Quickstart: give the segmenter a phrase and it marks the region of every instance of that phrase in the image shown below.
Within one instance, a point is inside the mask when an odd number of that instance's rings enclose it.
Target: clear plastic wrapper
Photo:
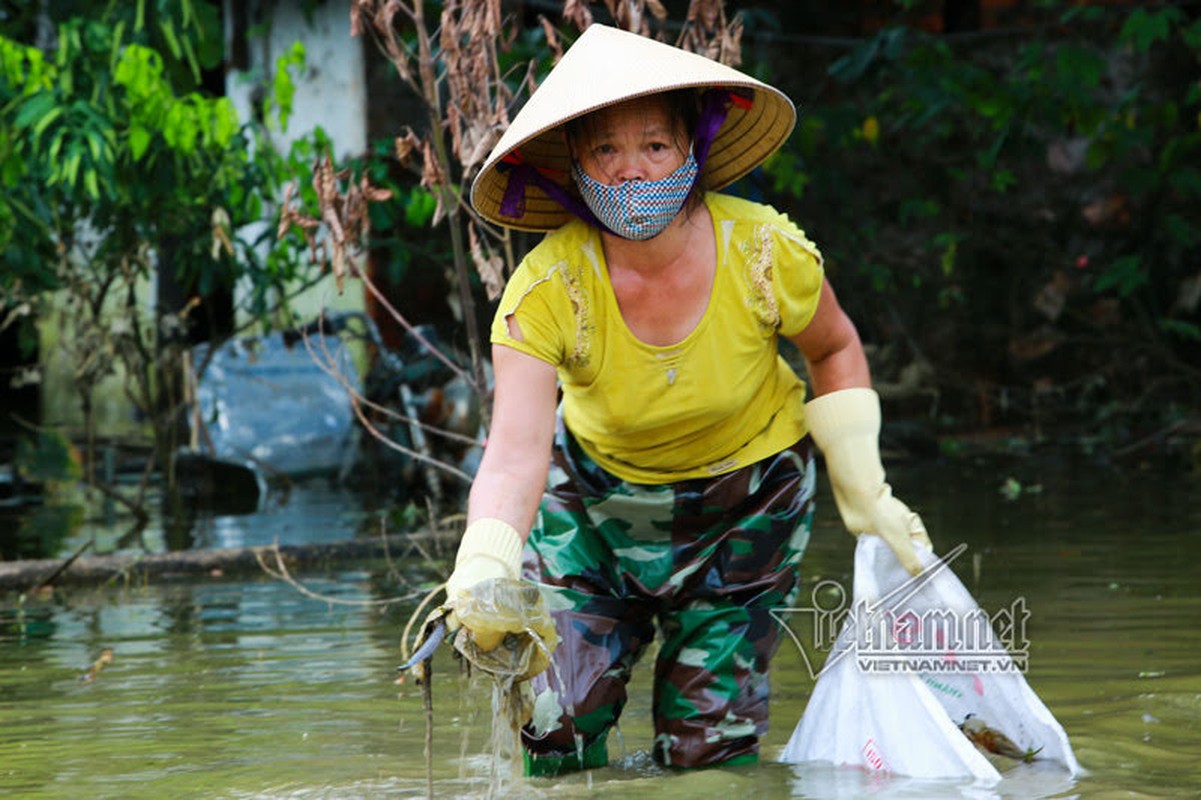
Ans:
[[[474,586],[470,595],[455,600],[455,613],[461,625],[453,641],[455,648],[475,667],[497,678],[511,677],[515,681],[525,681],[548,668],[551,654],[559,641],[551,616],[537,586],[527,581],[496,578]]]

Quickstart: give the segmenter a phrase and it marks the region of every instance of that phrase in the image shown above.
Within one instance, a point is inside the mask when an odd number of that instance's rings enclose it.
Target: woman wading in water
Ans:
[[[469,495],[468,522],[446,590],[453,616],[491,578],[526,578],[542,588],[561,640],[547,671],[533,679],[535,714],[522,732],[527,774],[544,775],[607,764],[606,737],[624,706],[631,669],[659,631],[653,686],[654,758],[674,768],[754,762],[768,722],[768,665],[782,634],[770,611],[793,603],[813,515],[814,445],[821,449],[847,530],[881,535],[911,572],[919,569],[912,542],[929,543],[919,517],[891,495],[878,454],[879,406],[859,337],[824,276],[822,256],[798,226],[773,208],[716,192],[758,166],[785,140],[796,121],[791,101],[766,84],[703,57],[613,28],[593,24],[573,45],[513,121],[473,184],[472,202],[481,215],[504,226],[547,233],[510,278],[491,328],[496,397],[485,454]],[[808,366],[808,388],[777,353],[780,336],[797,344]],[[496,634],[452,618],[482,640]]]

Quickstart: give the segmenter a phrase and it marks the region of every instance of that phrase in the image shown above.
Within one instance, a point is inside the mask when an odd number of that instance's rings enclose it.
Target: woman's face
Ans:
[[[662,179],[680,167],[687,156],[687,137],[683,125],[672,118],[668,105],[662,98],[652,96],[632,100],[595,112],[580,125],[571,142],[574,157],[589,176],[602,183],[614,185],[633,180],[652,181]]]

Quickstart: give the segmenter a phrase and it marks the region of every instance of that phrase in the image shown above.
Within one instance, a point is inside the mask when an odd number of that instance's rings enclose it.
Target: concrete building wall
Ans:
[[[276,59],[298,40],[306,46],[305,72],[298,76],[293,111],[286,131],[273,133],[277,146],[285,148],[320,125],[334,144],[334,157],[340,161],[364,153],[367,148],[367,86],[363,39],[350,36],[348,4],[340,2],[317,3],[307,17],[300,4],[263,2],[256,0],[223,0],[228,53],[237,48],[248,57],[243,67],[226,72],[226,91],[244,122],[261,112],[255,108],[261,82],[270,80]],[[40,349],[43,372],[41,391],[41,424],[79,431],[82,427],[82,413],[72,379],[72,362],[62,351],[72,328],[72,321],[59,311],[40,321]],[[99,383],[93,398],[97,429],[106,436],[137,436],[144,426],[125,395],[123,375],[117,374]],[[365,304],[361,287],[350,281],[339,295],[330,276],[292,302],[302,319],[314,317],[324,309],[363,310]],[[138,286],[141,324],[154,326],[156,289],[152,283]],[[236,30],[229,22],[239,12],[252,22],[243,41],[230,41]],[[260,225],[273,232],[277,221],[274,211]],[[356,351],[355,358],[361,369],[364,355]],[[265,14],[270,24],[262,25]]]
[[[243,51],[248,59],[243,68],[229,69],[226,78],[226,93],[237,108],[241,119],[250,119],[261,110],[255,108],[260,85],[271,82],[276,60],[297,42],[303,43],[307,55],[304,73],[296,77],[296,92],[287,131],[271,130],[274,143],[283,151],[319,126],[331,140],[337,162],[366,153],[368,146],[367,78],[363,38],[351,36],[348,3],[332,2],[317,4],[307,15],[302,4],[263,2],[259,0],[223,0],[228,52]],[[349,281],[343,294],[337,292],[331,275],[292,303],[302,317],[314,317],[323,309],[362,310],[365,302],[360,288]],[[248,16],[252,32],[265,28],[265,35],[248,35],[245,41],[235,41],[241,32],[235,23],[238,13]],[[275,220],[264,220],[263,225],[269,229],[275,226]]]

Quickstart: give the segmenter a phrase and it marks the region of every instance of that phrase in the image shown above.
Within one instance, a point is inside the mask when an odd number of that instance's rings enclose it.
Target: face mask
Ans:
[[[596,218],[618,236],[633,240],[646,240],[662,232],[681,210],[691,191],[698,172],[697,162],[690,151],[684,163],[668,176],[656,181],[632,180],[611,187],[592,178],[577,164],[573,162],[572,175],[584,201]]]

